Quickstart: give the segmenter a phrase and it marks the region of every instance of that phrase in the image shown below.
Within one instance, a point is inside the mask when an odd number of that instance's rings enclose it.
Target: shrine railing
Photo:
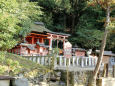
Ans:
[[[54,69],[59,70],[66,70],[67,68],[67,66],[69,70],[72,71],[87,70],[94,70],[95,67],[97,62],[97,57],[74,57],[74,56],[70,58],[68,58],[68,65],[67,64],[67,58],[66,58],[62,56],[53,57],[49,56],[51,57],[45,56],[44,57],[42,56],[43,57],[37,56],[25,56],[25,58],[32,61],[42,65],[49,66],[50,66],[53,61],[54,61],[54,65]],[[103,65],[102,63],[102,65],[101,68]],[[54,57],[54,60],[53,59]]]

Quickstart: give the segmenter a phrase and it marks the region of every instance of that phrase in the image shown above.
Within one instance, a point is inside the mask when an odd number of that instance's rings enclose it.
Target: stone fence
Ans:
[[[74,57],[68,58],[63,57],[65,56],[57,56],[55,57],[49,56],[51,57],[45,56],[26,56],[23,58],[25,58],[32,61],[45,66],[50,66],[52,62],[53,64],[54,62],[54,69],[59,70],[66,70],[67,69],[67,65],[70,72],[71,71],[77,71],[82,70],[80,71],[85,70],[94,70],[95,67],[97,62],[97,57],[91,57],[93,56],[89,57],[78,57],[72,56]],[[67,64],[67,59],[68,59],[68,66]],[[102,66],[103,68],[103,63]],[[53,59],[54,58],[54,61]]]

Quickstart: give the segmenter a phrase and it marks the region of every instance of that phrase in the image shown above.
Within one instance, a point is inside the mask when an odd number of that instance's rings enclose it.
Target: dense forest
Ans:
[[[0,50],[6,50],[11,48],[19,42],[21,38],[27,34],[30,30],[30,25],[32,22],[39,21],[44,22],[45,26],[49,29],[53,31],[64,33],[67,33],[71,35],[69,39],[69,41],[73,44],[73,48],[76,45],[82,48],[89,49],[100,49],[102,38],[104,32],[104,28],[106,13],[104,9],[103,9],[99,7],[101,6],[92,4],[87,0],[24,0],[26,1],[20,0],[9,0],[6,2],[5,0],[1,0],[0,3],[0,9],[1,7],[0,13],[1,11],[0,16],[1,20],[0,21],[0,28],[1,26],[0,33]],[[107,41],[106,50],[110,50],[115,51],[115,34],[113,29],[111,29],[109,33]],[[115,22],[114,20],[115,14],[115,10],[112,10],[111,13],[111,21],[113,24],[114,26]]]
[[[91,84],[95,81],[100,69],[103,57],[104,50],[108,50],[114,52],[115,52],[115,0],[0,0],[0,75],[8,75],[6,74],[13,76],[15,75],[24,72],[26,77],[27,76],[37,74],[38,71],[40,76],[41,75],[50,72],[50,76],[52,71],[53,72],[55,71],[53,70],[55,59],[52,57],[56,57],[58,53],[57,49],[51,52],[50,48],[48,51],[49,55],[47,56],[50,57],[50,54],[54,55],[49,59],[48,66],[50,65],[50,67],[45,67],[38,64],[34,62],[28,60],[29,58],[26,59],[16,55],[9,53],[8,52],[8,51],[24,41],[24,37],[26,38],[27,34],[30,33],[31,29],[31,25],[35,22],[43,22],[46,28],[56,32],[70,34],[70,36],[68,39],[72,44],[73,47],[77,46],[78,47],[86,49],[100,50],[98,61],[96,57],[96,59],[97,63],[95,68],[92,74],[93,74],[91,80]],[[75,59],[71,62],[70,60],[66,60],[62,61],[65,64],[69,61],[74,64]],[[83,64],[81,57],[79,56],[80,58],[79,62],[76,58],[78,63]],[[93,64],[93,68],[96,62],[92,63],[93,60],[89,60],[90,64]],[[57,59],[57,63],[61,64],[60,63],[60,60]],[[87,60],[83,63],[85,63],[87,69]],[[108,67],[108,65],[104,65],[104,69]],[[52,37],[50,43],[48,44],[52,45]],[[39,48],[41,47],[41,52],[43,52],[41,45]],[[38,60],[39,59],[35,57],[37,62]],[[44,59],[43,58],[44,62],[48,62]],[[20,53],[21,48],[21,46],[19,51]],[[91,86],[96,86],[94,85],[88,85]],[[34,58],[34,54],[32,54],[33,56]],[[41,62],[39,63],[42,63],[42,59]],[[40,53],[40,54],[38,56],[42,54]],[[58,41],[57,44],[58,46]],[[67,65],[68,67],[68,62]]]
[[[104,28],[106,12],[98,5],[94,5],[89,3],[88,0],[29,0],[32,2],[36,2],[39,4],[37,5],[41,7],[41,10],[43,13],[41,20],[43,22],[44,22],[47,28],[57,32],[61,32],[71,34],[71,36],[69,39],[69,41],[74,45],[72,46],[77,45],[80,47],[88,49],[91,48],[95,50],[96,49],[100,49],[101,39],[102,41],[102,36],[104,32]],[[115,35],[112,29],[109,34],[108,36],[106,50],[110,50],[115,51]],[[114,22],[115,12],[115,10],[112,10],[111,14],[111,18],[112,22]],[[34,21],[38,21],[37,19]]]

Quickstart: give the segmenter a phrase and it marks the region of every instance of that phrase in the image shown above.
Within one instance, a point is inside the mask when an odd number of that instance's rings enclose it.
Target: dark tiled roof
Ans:
[[[51,31],[46,28],[45,28],[44,24],[40,24],[40,22],[36,22],[36,23],[31,25],[31,31],[39,32],[43,32],[41,33],[46,32],[53,32]]]
[[[28,47],[30,50],[35,50],[35,46],[37,45],[33,44],[21,43],[20,45]]]
[[[87,51],[85,49],[81,48],[71,48],[74,50],[85,51]]]
[[[15,78],[8,76],[0,76],[0,80],[10,80]]]
[[[48,48],[49,46],[42,43],[37,42],[37,43],[39,46]]]
[[[35,23],[31,25],[31,31],[37,32],[41,32],[41,33],[45,32],[54,34],[61,35],[65,35],[70,36],[70,34],[61,33],[57,32],[54,32],[48,29],[44,26],[44,23],[40,22],[35,22]]]
[[[112,53],[112,51],[104,51],[104,55],[115,56],[115,53]],[[96,50],[97,53],[100,53],[100,50]]]
[[[70,36],[70,34],[68,34],[57,32],[51,32],[49,33],[60,35]]]

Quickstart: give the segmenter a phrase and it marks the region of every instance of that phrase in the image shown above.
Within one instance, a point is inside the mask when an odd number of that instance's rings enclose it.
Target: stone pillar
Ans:
[[[60,55],[59,59],[59,63],[61,67],[62,65],[62,57]]]
[[[85,58],[82,58],[81,61],[81,67],[84,67],[84,63],[83,59]]]
[[[91,66],[91,58],[89,56],[89,66]]]
[[[40,64],[40,57],[37,57],[37,63]]]
[[[64,65],[66,68],[66,59],[68,59],[64,57]]]
[[[71,66],[71,61],[69,57],[68,60],[68,66]]]
[[[41,57],[41,64],[44,65],[44,57]]]
[[[73,66],[75,66],[75,58],[74,56],[72,60]]]
[[[79,58],[77,56],[76,60],[77,58],[76,63],[78,67],[79,65]]]
[[[51,34],[49,41],[49,47],[51,51],[52,49],[52,39],[53,41],[52,36]]]
[[[87,58],[85,58],[85,64],[87,67]]]

